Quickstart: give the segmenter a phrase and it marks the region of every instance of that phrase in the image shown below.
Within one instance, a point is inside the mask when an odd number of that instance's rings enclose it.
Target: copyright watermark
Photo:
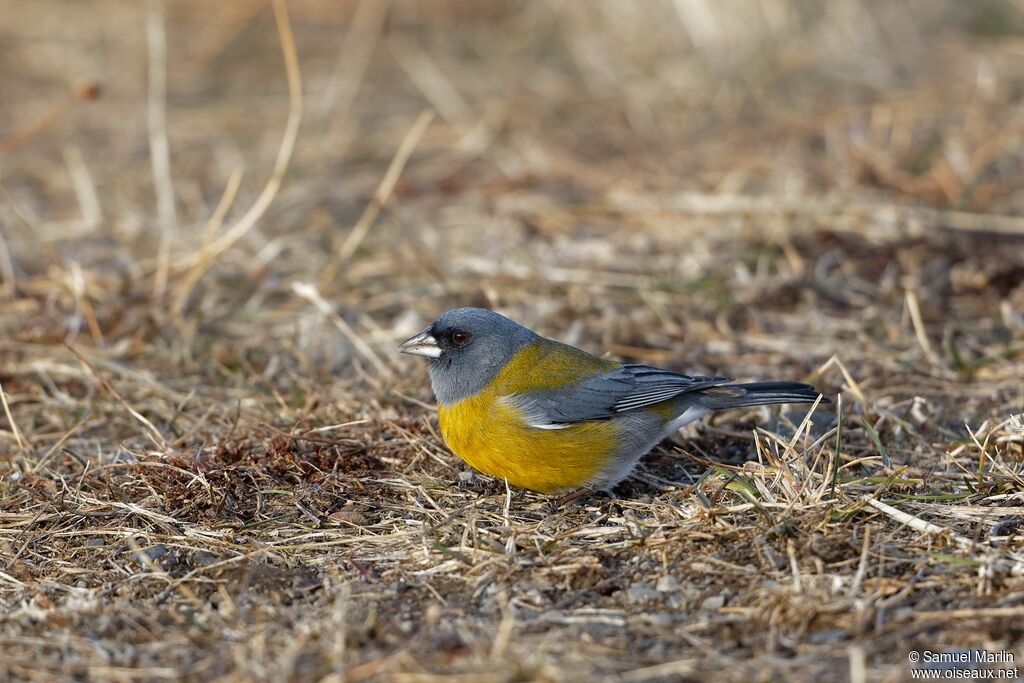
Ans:
[[[1015,664],[1014,653],[1006,650],[992,651],[981,649],[968,649],[956,648],[939,651],[923,650],[910,651],[907,656],[910,667],[911,679],[919,680],[1017,680],[1021,675]]]

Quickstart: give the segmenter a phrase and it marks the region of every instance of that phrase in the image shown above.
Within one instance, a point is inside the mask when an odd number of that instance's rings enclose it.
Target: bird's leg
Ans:
[[[594,491],[592,487],[585,486],[574,490],[563,496],[552,501],[549,507],[549,511],[552,515],[565,505],[586,496]]]

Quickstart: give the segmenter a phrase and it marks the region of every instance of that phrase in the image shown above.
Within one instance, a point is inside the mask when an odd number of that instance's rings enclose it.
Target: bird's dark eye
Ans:
[[[452,333],[451,339],[454,345],[458,346],[462,346],[466,344],[471,338],[471,334],[464,330],[457,330]]]

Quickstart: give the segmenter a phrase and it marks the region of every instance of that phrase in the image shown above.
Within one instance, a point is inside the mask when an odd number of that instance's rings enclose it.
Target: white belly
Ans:
[[[666,424],[663,430],[663,438],[673,435],[677,430],[684,426],[702,418],[710,412],[709,409],[699,406],[691,406],[678,416]]]

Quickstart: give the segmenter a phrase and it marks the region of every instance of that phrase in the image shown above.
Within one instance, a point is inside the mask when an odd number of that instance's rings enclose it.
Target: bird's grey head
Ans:
[[[479,392],[500,370],[512,356],[536,336],[532,331],[493,311],[477,308],[459,308],[443,312],[428,328],[399,345],[400,352],[426,357],[434,393],[440,405],[449,405]]]

